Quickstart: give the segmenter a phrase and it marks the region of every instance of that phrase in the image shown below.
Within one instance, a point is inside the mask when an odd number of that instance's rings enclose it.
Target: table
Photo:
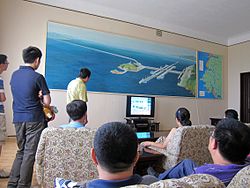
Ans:
[[[150,148],[149,150],[148,148],[146,152],[144,149],[140,156],[138,161],[134,169],[134,172],[137,174],[142,175],[142,176],[147,174],[147,168],[150,166],[154,168],[157,172],[161,172],[164,171],[163,166],[162,168],[163,161],[165,157],[165,155],[152,150],[150,152]]]
[[[219,121],[223,119],[221,118],[216,118],[213,117],[209,118],[211,121],[211,125],[212,125],[216,126]]]
[[[134,169],[134,172],[140,175],[146,175],[147,173],[147,168],[150,166],[154,168],[158,172],[163,172],[164,170],[162,166],[163,162],[164,158],[165,160],[165,155],[157,152],[153,150],[145,148],[142,152],[136,165]],[[142,139],[138,139],[139,143],[143,142],[144,141],[155,141],[161,136],[166,136],[169,134],[170,130],[164,130],[160,131],[152,132],[152,135],[154,135],[150,138]]]
[[[164,171],[163,166],[162,168],[163,161],[165,157],[165,155],[154,151],[152,152],[147,151],[143,151],[140,156],[134,169],[134,172],[137,174],[142,175],[140,176],[147,175],[147,168],[150,166],[154,168],[157,172],[161,172]]]

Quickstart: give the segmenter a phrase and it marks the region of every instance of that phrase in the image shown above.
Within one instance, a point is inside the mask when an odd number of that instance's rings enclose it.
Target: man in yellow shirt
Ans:
[[[86,84],[89,80],[90,78],[91,72],[89,69],[85,68],[81,68],[79,73],[78,77],[70,82],[67,87],[67,104],[73,101],[74,100],[81,100],[85,102],[89,101],[88,100],[87,95],[87,91]]]

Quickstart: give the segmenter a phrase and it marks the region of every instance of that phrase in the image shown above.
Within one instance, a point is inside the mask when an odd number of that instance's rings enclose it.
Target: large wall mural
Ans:
[[[69,82],[76,77],[81,67],[87,67],[92,71],[91,78],[87,85],[88,91],[97,92],[155,95],[173,96],[197,97],[196,62],[197,52],[194,50],[138,39],[130,37],[73,26],[51,22],[48,22],[46,57],[45,75],[50,89],[66,90]]]

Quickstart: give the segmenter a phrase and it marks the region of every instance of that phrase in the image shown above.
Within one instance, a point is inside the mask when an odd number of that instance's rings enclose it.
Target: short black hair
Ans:
[[[183,107],[179,108],[176,112],[176,116],[177,120],[181,123],[182,126],[191,126],[192,124],[192,122],[190,120],[190,112],[188,111],[189,110]]]
[[[250,152],[250,129],[248,126],[241,122],[232,118],[225,118],[218,122],[216,126],[214,131],[213,136],[218,143],[218,145],[220,153],[224,158],[232,163],[238,164],[242,163]]]
[[[238,120],[239,118],[238,119],[238,114],[236,110],[232,109],[227,109],[225,112],[225,117],[228,118],[232,118]]]
[[[5,64],[6,60],[7,60],[7,56],[3,54],[0,54],[0,64]]]
[[[86,102],[85,102],[81,100],[73,100],[73,101],[68,104],[67,103],[66,110],[70,118],[75,121],[75,120],[79,120],[81,118],[85,115],[87,111],[87,107]]]
[[[85,68],[81,68],[78,76],[79,77],[83,79],[87,78],[88,76],[90,78],[91,75],[91,71],[89,69]]]
[[[102,167],[109,172],[113,173],[125,171],[130,168],[132,164],[133,164],[137,154],[138,142],[137,137],[134,131],[131,127],[124,123],[118,122],[111,122],[103,125],[98,129],[95,135],[94,140],[94,149],[96,156],[97,160]]]
[[[24,49],[23,52],[23,59],[25,63],[32,64],[37,58],[41,59],[42,55],[42,54],[41,50],[36,47],[30,46],[29,47]]]

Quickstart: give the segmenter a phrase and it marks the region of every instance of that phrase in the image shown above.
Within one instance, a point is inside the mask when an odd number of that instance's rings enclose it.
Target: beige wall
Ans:
[[[223,80],[224,96],[223,100],[212,100],[176,97],[157,97],[156,102],[156,120],[161,122],[160,129],[169,129],[175,126],[174,114],[177,108],[181,106],[187,107],[191,112],[191,118],[193,124],[202,123],[209,123],[209,117],[214,117],[223,116],[223,112],[227,105],[227,51],[227,47],[186,37],[164,32],[162,37],[156,37],[154,29],[138,26],[131,24],[103,18],[86,14],[74,12],[23,1],[17,0],[0,0],[0,23],[1,27],[0,38],[0,52],[8,54],[11,63],[7,72],[3,76],[5,81],[6,93],[8,98],[6,104],[8,131],[10,135],[14,134],[14,130],[11,124],[12,117],[11,102],[12,101],[9,84],[11,74],[22,63],[21,54],[22,49],[30,45],[35,45],[42,49],[44,55],[41,66],[38,71],[44,73],[45,62],[46,42],[47,20],[89,28],[107,32],[111,32],[132,37],[160,42],[204,51],[222,55],[224,59],[223,64],[224,76]],[[116,120],[124,120],[126,99],[126,95],[89,93],[89,108],[88,112],[89,120],[89,126],[97,127],[106,122]],[[57,106],[60,112],[57,116],[56,120],[51,123],[51,125],[58,125],[67,122],[68,118],[65,112],[65,103],[66,95],[65,91],[52,91],[52,104]]]
[[[246,42],[241,44],[235,45],[228,48],[228,99],[228,106],[229,108],[233,108],[240,112],[240,73],[246,72],[250,72],[250,46],[250,42]]]

